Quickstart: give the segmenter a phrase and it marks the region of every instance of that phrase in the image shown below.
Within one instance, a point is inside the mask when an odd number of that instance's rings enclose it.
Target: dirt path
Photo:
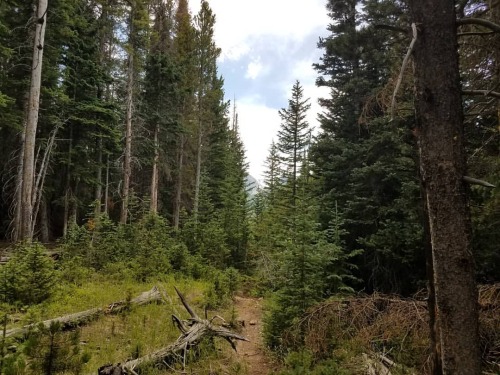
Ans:
[[[240,358],[246,363],[248,371],[248,375],[267,375],[277,368],[270,357],[264,351],[262,341],[262,299],[236,296],[235,305],[238,315],[238,319],[244,322],[242,334],[250,340],[250,342],[238,342],[237,350]]]

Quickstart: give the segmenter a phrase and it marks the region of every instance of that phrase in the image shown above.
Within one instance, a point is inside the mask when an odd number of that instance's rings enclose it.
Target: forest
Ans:
[[[228,100],[217,62],[222,53],[215,40],[216,15],[207,0],[202,0],[197,14],[191,14],[188,0],[2,0],[0,8],[0,375],[63,374],[237,374],[246,375],[345,374],[499,374],[500,370],[500,6],[499,0],[325,0],[328,36],[318,39],[321,57],[314,65],[317,86],[327,88],[329,95],[320,99],[319,128],[315,132],[307,120],[312,105],[300,81],[291,82],[288,102],[279,110],[280,128],[268,151],[262,185],[248,174],[248,163],[239,129],[237,102]],[[256,358],[243,347],[256,340]]]

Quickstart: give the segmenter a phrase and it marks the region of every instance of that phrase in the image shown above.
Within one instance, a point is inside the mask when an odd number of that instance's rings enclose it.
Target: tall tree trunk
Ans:
[[[463,179],[465,172],[465,160],[463,140],[463,120],[457,46],[454,0],[410,0],[410,8],[413,19],[419,30],[414,52],[415,58],[417,131],[419,136],[420,170],[428,210],[434,275],[433,280],[436,298],[436,311],[439,330],[443,374],[453,374],[476,375],[480,373],[477,296],[474,261],[472,256],[470,240],[471,226],[465,185]]]
[[[432,247],[428,212],[426,200],[424,199],[425,193],[423,186],[421,184],[422,202],[422,217],[424,232],[424,246],[426,265],[426,272],[428,280],[427,286],[428,294],[427,304],[429,313],[430,350],[429,370],[429,374],[434,375],[438,375],[442,374],[441,355],[440,345],[439,324],[437,321],[438,316],[436,313],[436,298],[434,281],[434,273]]]
[[[179,229],[180,215],[181,206],[182,190],[183,173],[184,165],[183,167],[184,159],[184,148],[185,138],[184,134],[180,134],[180,139],[178,159],[178,169],[174,201],[174,213],[173,217],[174,225],[174,229]]]
[[[34,39],[32,68],[27,118],[25,133],[23,159],[22,187],[21,198],[21,238],[25,240],[31,241],[32,237],[33,203],[32,198],[35,169],[34,160],[36,132],[38,121],[39,104],[41,80],[45,31],[48,0],[39,0],[36,15],[37,20]]]
[[[43,191],[45,180],[50,162],[54,145],[58,131],[63,124],[58,124],[52,131],[46,143],[46,147],[44,153],[35,182],[32,194],[33,209],[32,222],[32,228],[31,230],[34,235],[35,231],[35,226],[37,222],[37,218],[39,210],[40,205],[43,199]],[[41,220],[40,225],[44,224]],[[37,164],[35,161],[35,165]]]
[[[20,147],[20,153],[18,156],[18,164],[16,174],[15,191],[14,212],[13,225],[12,240],[17,241],[21,240],[22,227],[22,186],[24,158],[24,146],[25,134],[24,130],[21,134]],[[27,126],[24,124],[24,128]]]
[[[133,103],[134,66],[134,58],[133,51],[129,51],[128,60],[127,94],[126,120],[125,129],[125,150],[123,168],[123,178],[122,201],[122,206],[120,218],[120,223],[125,224],[127,221],[130,190],[131,164],[132,129]],[[131,30],[130,35],[132,35],[132,21],[130,21],[131,25]]]
[[[158,201],[159,179],[158,169],[159,157],[159,125],[157,124],[154,131],[154,153],[152,173],[151,184],[151,195],[150,210],[153,214],[158,212]]]
[[[66,177],[66,182],[64,200],[64,205],[63,228],[63,237],[66,237],[68,231],[68,227],[70,212],[70,200],[72,199],[71,184],[71,170],[72,156],[73,134],[73,129],[71,123],[69,124],[70,128],[69,140],[68,153],[68,159]]]
[[[103,146],[103,142],[100,136],[98,143],[98,151],[96,176],[96,180],[95,199],[94,197],[95,202],[95,206],[94,213],[95,217],[99,216],[101,212],[102,202],[102,178]]]
[[[50,240],[49,218],[47,203],[45,198],[42,198],[40,203],[41,213],[39,220],[40,232],[41,241],[44,243],[48,243]]]
[[[109,156],[108,154],[106,161],[106,173],[105,182],[104,201],[104,213],[109,215],[109,179],[110,167]]]
[[[193,213],[195,224],[198,220],[199,200],[200,191],[201,177],[201,173],[202,151],[202,123],[200,118],[198,126],[197,154],[196,170],[195,183],[195,191],[194,198]]]

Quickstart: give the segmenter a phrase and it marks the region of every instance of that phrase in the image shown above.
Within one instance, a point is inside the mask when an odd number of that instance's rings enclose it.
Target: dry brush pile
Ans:
[[[317,359],[331,358],[333,356],[340,356],[347,351],[360,355],[367,352],[375,353],[391,359],[400,365],[425,374],[429,357],[429,333],[427,303],[421,298],[404,298],[376,293],[372,295],[355,296],[326,301],[316,306],[285,335],[285,342],[293,347],[302,336],[305,345]],[[500,284],[479,287],[480,327],[482,358],[485,372],[495,373],[500,370]]]

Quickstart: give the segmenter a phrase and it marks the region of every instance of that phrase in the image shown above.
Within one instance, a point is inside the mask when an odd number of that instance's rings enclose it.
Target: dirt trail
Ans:
[[[237,350],[240,358],[247,363],[248,375],[267,375],[277,368],[270,357],[264,351],[262,341],[262,299],[235,296],[235,305],[238,315],[238,319],[244,322],[244,326],[242,330],[242,334],[251,341],[249,342],[238,342]]]

